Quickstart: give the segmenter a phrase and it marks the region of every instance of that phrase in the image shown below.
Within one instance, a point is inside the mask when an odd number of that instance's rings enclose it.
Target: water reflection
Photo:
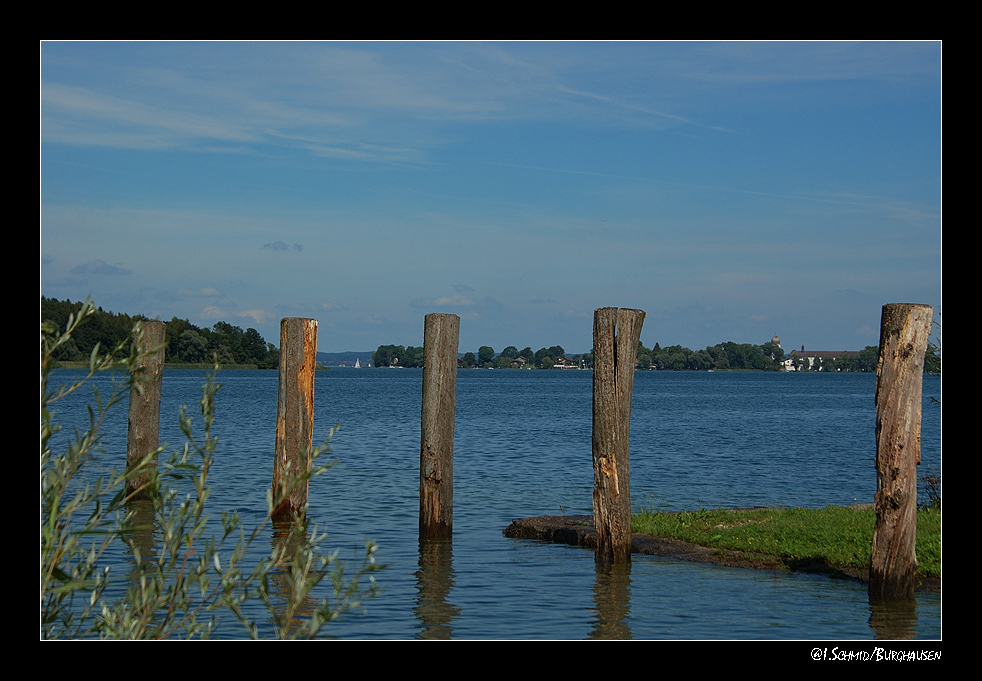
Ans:
[[[870,601],[870,614],[869,623],[877,640],[906,640],[913,639],[916,635],[917,613],[917,602],[914,598],[891,601]]]
[[[131,556],[133,548],[138,551],[143,562],[156,562],[156,546],[155,533],[157,528],[154,502],[149,499],[128,500],[125,506],[126,512],[129,517],[127,537],[131,549],[126,553]]]
[[[309,540],[309,533],[306,524],[282,521],[273,523],[270,545],[272,550],[271,555],[277,556],[284,569],[270,572],[270,624],[285,638],[291,638],[300,634],[304,621],[309,620],[317,608],[318,603],[309,590],[303,595],[306,584],[297,584],[297,579],[303,576],[303,564],[296,565],[297,550]],[[300,556],[300,561],[304,560],[305,556]]]
[[[452,539],[421,539],[419,543],[419,568],[416,573],[418,595],[414,612],[421,625],[421,631],[416,635],[420,639],[450,639],[453,631],[452,622],[460,613],[460,609],[448,601],[448,596],[453,588],[454,583]]]
[[[615,639],[624,640],[632,638],[632,633],[627,621],[630,615],[631,562],[622,564],[606,565],[597,565],[595,583],[593,592],[596,616],[588,638],[595,639]]]

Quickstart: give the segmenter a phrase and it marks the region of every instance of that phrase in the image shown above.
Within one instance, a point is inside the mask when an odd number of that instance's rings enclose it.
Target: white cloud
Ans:
[[[468,307],[474,305],[474,301],[467,297],[459,294],[453,294],[455,295],[437,298],[431,301],[431,304],[438,307],[455,306],[463,306]]]
[[[266,311],[256,309],[258,310],[249,310],[237,313],[236,316],[241,318],[246,317],[253,319],[255,323],[260,324],[268,323],[274,320],[274,316]]]

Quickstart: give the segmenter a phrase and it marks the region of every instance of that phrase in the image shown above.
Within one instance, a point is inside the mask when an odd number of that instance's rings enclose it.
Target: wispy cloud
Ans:
[[[474,306],[475,302],[472,298],[456,293],[449,296],[442,296],[434,298],[419,298],[412,300],[410,304],[414,307],[420,309],[433,307],[448,308],[458,308],[462,307],[467,308]]]
[[[211,305],[206,307],[199,312],[199,317],[202,319],[220,321],[227,318],[229,314],[226,310],[218,306]]]
[[[207,286],[195,290],[184,288],[177,289],[177,296],[181,298],[214,297],[220,296],[221,294],[219,290],[213,287]]]
[[[435,44],[424,46],[393,44],[362,46],[308,43],[278,45],[276,50],[258,51],[239,44],[182,44],[169,51],[135,43],[129,64],[115,66],[111,78],[91,79],[85,87],[68,84],[65,72],[100,74],[107,61],[84,53],[67,65],[58,45],[46,45],[42,53],[42,135],[44,142],[130,148],[267,153],[271,147],[301,148],[312,154],[345,160],[423,162],[428,151],[459,135],[460,122],[533,121],[623,119],[623,112],[676,125],[692,123],[682,115],[641,102],[629,101],[575,77],[575,67],[583,65],[583,45],[559,45],[547,60],[535,48],[521,45]]]
[[[504,306],[492,296],[485,296],[481,298],[470,297],[456,293],[451,295],[432,298],[418,298],[410,301],[410,306],[416,310],[431,311],[435,309],[443,309],[460,314],[466,314],[473,319],[478,315],[499,311]]]
[[[928,66],[931,60],[924,56],[940,54],[940,41],[908,42],[755,42],[695,43],[687,44],[669,65],[687,80],[725,84],[782,85],[792,83],[810,83],[826,81],[875,82],[909,86],[919,80],[934,79],[938,74]]]
[[[96,260],[81,264],[69,270],[75,274],[108,275],[108,276],[123,275],[130,275],[134,272],[130,269],[115,265],[111,265],[101,260]]]
[[[224,118],[169,110],[141,102],[119,98],[85,88],[69,86],[51,82],[43,82],[41,92],[42,114],[42,135],[45,142],[149,149],[172,148],[186,146],[201,140],[243,142],[255,142],[259,138]]]

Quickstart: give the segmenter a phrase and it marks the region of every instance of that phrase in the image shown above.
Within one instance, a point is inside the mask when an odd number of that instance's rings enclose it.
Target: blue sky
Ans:
[[[728,340],[761,344],[778,332],[784,347],[838,350],[877,344],[881,305],[897,301],[941,305],[941,44],[937,42],[826,42],[234,43],[41,42],[41,294],[74,301],[89,295],[104,309],[210,325],[220,320],[258,331],[278,345],[279,319],[290,316],[318,318],[320,351],[373,350],[380,344],[421,345],[424,314],[449,311],[461,316],[460,349],[561,346],[572,353],[590,350],[594,308],[612,305],[646,310],[642,342],[701,348]]]

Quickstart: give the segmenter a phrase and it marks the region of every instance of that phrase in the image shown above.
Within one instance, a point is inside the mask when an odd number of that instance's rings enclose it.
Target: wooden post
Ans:
[[[595,486],[593,496],[594,516],[597,533],[596,561],[601,564],[631,562],[631,515],[629,469],[629,442],[631,405],[637,348],[645,313],[640,310],[611,308],[595,309],[594,332],[593,420],[592,448]]]
[[[135,372],[134,379],[130,392],[128,418],[127,467],[138,464],[156,451],[159,445],[159,426],[164,356],[165,323],[157,321],[142,321],[135,324],[133,340],[141,353],[146,353]],[[152,478],[152,471],[145,470],[129,478],[127,485],[127,493],[132,499],[149,498],[152,493],[148,486]],[[157,463],[155,455],[149,466],[156,467]]]
[[[882,310],[876,393],[876,449],[877,488],[875,499],[876,518],[871,553],[869,596],[871,601],[912,598],[917,566],[916,551],[916,467],[920,462],[921,395],[924,358],[933,318],[933,309],[928,305],[888,304]]]
[[[296,478],[309,472],[312,441],[314,405],[314,382],[317,341],[317,320],[305,318],[285,318],[281,320],[280,355],[277,419],[273,479],[274,504],[273,519],[286,520],[297,514],[304,514],[308,499],[308,482],[295,483]]]
[[[424,331],[424,364],[422,390],[420,463],[420,495],[419,532],[420,538],[450,538],[452,534],[453,502],[453,455],[459,319],[458,315],[430,313],[425,316]]]

